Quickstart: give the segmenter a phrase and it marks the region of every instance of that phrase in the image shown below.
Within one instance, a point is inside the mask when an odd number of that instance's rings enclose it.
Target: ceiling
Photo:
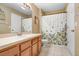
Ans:
[[[44,12],[57,10],[64,9],[66,5],[65,3],[34,3],[37,7],[42,9],[43,11]],[[30,8],[26,7],[26,9],[25,10],[20,7],[20,3],[5,3],[3,4],[11,8],[15,9],[20,12],[29,16],[33,15],[32,14],[32,12]]]
[[[33,13],[32,12],[30,8],[28,7],[26,7],[26,9],[21,8],[21,3],[2,3],[8,7],[12,8],[20,12],[29,16]]]

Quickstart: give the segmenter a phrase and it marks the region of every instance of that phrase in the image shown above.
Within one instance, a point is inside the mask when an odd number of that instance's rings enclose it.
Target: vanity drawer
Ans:
[[[24,42],[21,44],[21,51],[31,46],[31,40]]]
[[[22,52],[21,51],[21,56],[31,56],[31,47],[28,48]]]
[[[19,53],[19,47],[17,46],[13,47],[6,49],[6,47],[4,51],[0,53],[0,56],[17,56]]]

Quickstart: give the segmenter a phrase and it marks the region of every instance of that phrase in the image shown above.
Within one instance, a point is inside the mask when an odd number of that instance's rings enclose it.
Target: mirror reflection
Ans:
[[[0,3],[0,34],[10,33],[14,33],[27,32],[32,32],[32,11],[29,5],[25,3]]]

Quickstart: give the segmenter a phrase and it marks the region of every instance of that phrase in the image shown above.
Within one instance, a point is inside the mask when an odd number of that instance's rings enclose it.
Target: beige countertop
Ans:
[[[41,35],[42,34],[23,34],[20,36],[17,35],[9,37],[0,38],[0,50],[9,46],[20,43],[23,41],[23,42],[29,40],[33,38]]]

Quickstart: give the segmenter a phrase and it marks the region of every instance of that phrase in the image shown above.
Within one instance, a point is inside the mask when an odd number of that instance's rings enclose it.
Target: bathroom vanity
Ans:
[[[0,56],[34,56],[39,55],[39,54],[41,50],[41,34],[24,34],[20,36],[16,35],[10,37],[6,37],[2,38],[4,37],[0,38]]]

